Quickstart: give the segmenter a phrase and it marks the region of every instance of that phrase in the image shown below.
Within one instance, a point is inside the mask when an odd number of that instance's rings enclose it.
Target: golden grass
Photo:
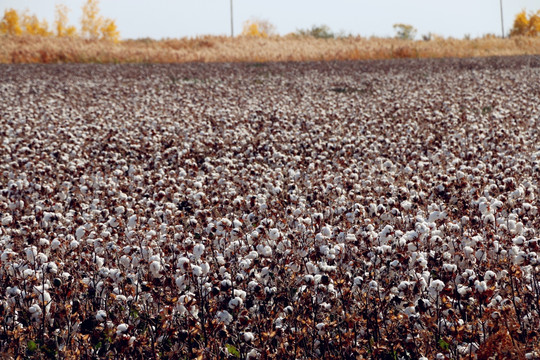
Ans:
[[[85,63],[89,62],[108,63],[171,63],[194,62],[255,62],[278,61],[315,61],[411,58],[470,57],[540,54],[540,38],[515,37],[506,39],[490,37],[469,40],[447,39],[440,39],[429,41],[410,41],[394,39],[353,37],[333,39],[319,39],[307,37],[291,36],[263,38],[211,36],[192,38],[161,40],[128,40],[117,43],[69,38],[26,36],[0,36],[0,63],[59,63],[70,62]]]

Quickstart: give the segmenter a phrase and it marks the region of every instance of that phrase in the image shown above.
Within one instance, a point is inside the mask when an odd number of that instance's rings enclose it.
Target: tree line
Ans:
[[[87,0],[82,7],[82,15],[79,30],[75,26],[69,24],[68,14],[70,10],[65,4],[57,4],[55,11],[55,18],[52,28],[45,19],[39,19],[35,14],[31,14],[28,10],[21,12],[11,8],[5,10],[3,17],[0,22],[0,34],[15,36],[22,35],[52,36],[63,37],[78,37],[93,40],[109,40],[115,42],[119,41],[120,35],[115,20],[101,16],[99,9],[99,0]]]
[[[21,35],[55,36],[60,37],[77,37],[94,40],[102,39],[115,42],[119,41],[120,34],[115,20],[103,17],[99,12],[99,0],[87,0],[82,6],[82,14],[79,30],[74,25],[69,25],[68,14],[70,10],[65,4],[56,4],[54,24],[51,28],[45,19],[40,20],[35,14],[31,14],[28,10],[21,12],[11,8],[4,11],[4,15],[0,22],[0,34],[16,36]],[[540,32],[540,11],[528,13],[524,10],[517,14],[510,32],[510,36],[538,36]],[[261,19],[251,19],[244,23],[242,35],[253,37],[266,37],[276,34],[276,27],[267,20]],[[327,25],[314,26],[310,29],[303,29],[297,30],[296,35],[320,38],[335,38],[334,34]],[[410,40],[414,39],[417,31],[412,25],[404,24],[395,24],[396,38]],[[429,35],[423,39],[431,39],[433,35]]]

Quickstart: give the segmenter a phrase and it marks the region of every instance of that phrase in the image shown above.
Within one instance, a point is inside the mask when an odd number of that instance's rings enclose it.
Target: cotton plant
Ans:
[[[0,294],[0,324],[14,336],[4,341],[35,357],[55,350],[60,357],[217,357],[264,358],[269,354],[281,357],[308,358],[384,357],[423,358],[481,357],[500,343],[527,358],[535,358],[539,313],[534,307],[538,285],[538,181],[537,108],[533,81],[524,81],[517,87],[509,80],[536,76],[527,66],[514,66],[480,65],[469,59],[448,61],[443,67],[434,61],[419,77],[417,65],[355,64],[267,64],[264,84],[252,81],[262,68],[239,65],[188,65],[176,68],[152,67],[144,78],[136,68],[84,69],[75,72],[46,69],[36,77],[31,68],[20,68],[16,77],[30,80],[18,83],[7,71],[1,85],[7,100],[0,104],[3,139],[0,166],[0,280],[6,285]],[[340,93],[329,90],[346,85],[359,91]],[[171,81],[196,75],[201,81]],[[69,92],[89,95],[65,100]],[[477,108],[483,102],[491,104],[492,110]]]

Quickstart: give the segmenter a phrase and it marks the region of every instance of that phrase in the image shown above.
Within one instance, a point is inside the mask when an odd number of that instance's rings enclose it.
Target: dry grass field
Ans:
[[[320,39],[290,35],[283,37],[257,38],[251,37],[238,37],[234,38],[209,36],[196,38],[173,40],[130,40],[117,43],[102,41],[93,41],[74,38],[61,38],[32,36],[0,37],[0,63],[173,63],[196,62],[258,62],[281,61],[316,61],[415,58],[480,57],[540,54],[540,38],[516,37],[505,39],[490,37],[469,40],[439,39],[428,41],[412,41],[392,39],[352,37],[332,39]]]
[[[71,359],[463,359],[540,359],[540,131],[540,58],[528,56],[466,59],[406,59],[373,61],[248,63],[0,65],[0,353],[2,358]],[[72,59],[77,60],[77,44],[91,60],[151,61],[159,54],[199,54],[205,61],[222,60],[212,42],[208,38],[182,42],[120,44],[118,54],[105,55],[110,45],[74,42]],[[247,50],[231,49],[228,60],[268,59],[277,55],[267,48],[296,40],[239,41]],[[304,58],[332,57],[327,47],[341,42],[354,50],[365,40],[302,41]],[[397,46],[430,46],[426,43],[388,42]],[[70,41],[56,43],[64,54]],[[247,51],[250,41],[260,50]]]

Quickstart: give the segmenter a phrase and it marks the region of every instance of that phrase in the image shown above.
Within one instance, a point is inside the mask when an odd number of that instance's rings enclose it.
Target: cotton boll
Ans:
[[[328,226],[324,226],[321,230],[322,235],[327,238],[331,236],[332,232],[330,226],[326,225]]]
[[[37,253],[37,248],[34,246],[29,247],[25,248],[25,252],[27,260],[30,264],[34,264],[36,259]]]
[[[243,304],[243,300],[239,297],[235,297],[229,301],[228,305],[230,309],[235,309],[242,306]]]
[[[450,264],[446,263],[444,264],[443,265],[443,270],[449,272],[453,272],[457,271],[457,265],[453,264]]]
[[[482,219],[484,224],[494,224],[495,222],[495,216],[492,214],[490,213],[482,215]]]
[[[205,250],[205,246],[202,244],[196,244],[193,249],[193,254],[195,258],[195,259],[199,259],[203,254]]]
[[[50,245],[52,250],[58,250],[60,248],[61,244],[61,242],[56,238],[54,239],[53,240]]]
[[[129,265],[130,267],[131,261],[130,257],[126,255],[122,255],[119,261],[121,265],[128,269]]]
[[[475,289],[480,293],[482,293],[486,291],[488,287],[485,281],[482,281],[476,280],[474,284],[475,285]]]
[[[76,240],[80,240],[85,234],[86,232],[86,230],[84,226],[79,226],[76,230],[75,237],[76,235]]]
[[[209,273],[210,270],[210,266],[208,262],[204,262],[200,264],[200,266],[202,271],[202,275],[205,276]]]
[[[489,281],[493,279],[496,279],[496,273],[490,270],[487,270],[484,275],[484,279],[487,281]]]
[[[38,304],[34,304],[28,308],[29,313],[30,312],[32,319],[34,319],[35,320],[40,318],[42,314],[42,312],[41,308]]]
[[[23,278],[26,279],[27,279],[34,276],[35,275],[35,271],[31,269],[25,269],[23,272]]]
[[[116,329],[117,329],[116,333],[117,335],[121,335],[126,332],[129,328],[129,325],[123,323],[119,325],[118,325]]]
[[[524,244],[526,240],[525,237],[521,236],[516,236],[512,241],[514,245],[516,245],[520,246]]]
[[[261,250],[259,252],[260,255],[266,257],[271,257],[273,252],[272,253],[272,249],[270,246],[266,245],[267,246],[261,246],[261,248],[259,249],[259,248],[256,250]]]
[[[445,287],[445,285],[443,281],[436,279],[438,280],[435,280],[430,284],[429,289],[432,290],[437,293],[441,292]]]
[[[181,269],[182,270],[186,270],[188,269],[190,264],[190,260],[186,257],[180,257],[177,262],[177,268]]]
[[[158,273],[161,271],[162,267],[160,262],[156,260],[155,260],[150,263],[149,267],[151,274],[155,277],[159,277],[160,274]]]
[[[243,334],[243,338],[245,342],[252,342],[254,339],[254,334],[251,332],[244,332]]]
[[[58,268],[56,263],[51,261],[46,264],[46,268],[45,269],[47,273],[56,274],[58,272]]]
[[[231,314],[228,311],[224,310],[222,311],[218,311],[217,314],[217,318],[218,320],[226,325],[228,325],[232,322],[233,318]]]
[[[133,215],[129,217],[128,222],[128,228],[130,228],[131,229],[135,227],[137,223],[137,216],[135,215]]]
[[[412,306],[409,306],[404,309],[404,313],[409,317],[416,315],[416,310],[414,305],[410,305]]]
[[[470,246],[467,246],[463,248],[463,250],[465,257],[470,258],[474,251]]]
[[[269,231],[268,235],[270,239],[271,240],[275,241],[276,240],[280,237],[280,233],[278,229],[277,228],[273,228]]]
[[[115,301],[116,300],[118,302],[122,303],[126,303],[127,301],[127,297],[123,295],[116,295]]]
[[[102,310],[98,310],[95,317],[97,321],[102,322],[106,321],[107,315],[106,311]]]
[[[203,273],[202,268],[200,266],[191,264],[193,274],[197,277],[200,277]]]
[[[4,214],[1,219],[1,223],[3,226],[7,226],[11,224],[13,222],[13,218],[12,216],[8,214]]]

